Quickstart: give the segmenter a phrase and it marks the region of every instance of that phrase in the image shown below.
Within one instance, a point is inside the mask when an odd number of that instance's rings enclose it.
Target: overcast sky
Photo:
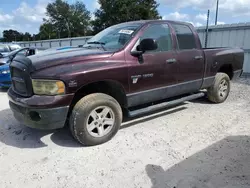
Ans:
[[[48,2],[51,2],[51,0],[0,0],[0,36],[2,35],[2,31],[6,29],[14,29],[23,32],[29,32],[33,34],[38,32],[39,26],[42,22],[42,20],[45,16],[45,9]],[[207,9],[211,9],[211,16],[210,23],[213,24],[214,22],[216,4],[216,0],[157,0],[160,4],[158,9],[161,16],[165,19],[186,21],[191,22],[196,26],[200,26],[205,25],[206,19]],[[218,21],[219,24],[225,24],[244,22],[250,22],[250,0],[220,0],[220,9]],[[82,0],[86,5],[87,9],[93,12],[99,7],[97,0]],[[69,4],[75,1],[73,0],[68,0]]]

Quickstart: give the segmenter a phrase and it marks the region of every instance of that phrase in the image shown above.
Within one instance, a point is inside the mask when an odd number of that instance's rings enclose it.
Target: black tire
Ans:
[[[222,103],[227,99],[230,92],[230,79],[228,75],[224,73],[217,73],[215,79],[213,86],[212,86],[207,90],[208,92],[208,98],[211,102],[218,103]],[[222,96],[221,88],[221,84],[223,85],[225,84],[222,84],[224,81],[227,86],[227,88]]]
[[[70,121],[69,124],[71,132],[74,138],[80,143],[85,146],[89,146],[98,145],[106,142],[113,138],[118,131],[122,122],[122,110],[119,104],[115,99],[108,95],[100,93],[95,93],[86,96],[79,100],[73,109],[70,117]],[[103,106],[107,107],[111,109],[113,114],[114,114],[114,122],[113,126],[107,134],[102,137],[95,137],[89,133],[88,129],[87,128],[87,121],[89,121],[89,117],[91,112],[95,109],[102,106]]]

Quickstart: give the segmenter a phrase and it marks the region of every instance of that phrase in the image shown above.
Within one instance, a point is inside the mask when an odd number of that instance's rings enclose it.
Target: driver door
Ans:
[[[167,23],[161,23],[159,24],[149,24],[140,37],[132,50],[136,50],[136,48],[140,43],[144,39],[148,38],[153,39],[157,42],[158,46],[156,50],[152,51],[146,51],[140,58],[130,55],[125,59],[129,65],[128,67],[130,94],[128,94],[128,106],[130,107],[152,102],[157,101],[163,99],[167,97],[166,87],[172,85],[177,84],[176,74],[178,69],[177,65],[175,63],[171,63],[171,60],[175,59],[175,52],[173,49],[173,45],[170,28]]]

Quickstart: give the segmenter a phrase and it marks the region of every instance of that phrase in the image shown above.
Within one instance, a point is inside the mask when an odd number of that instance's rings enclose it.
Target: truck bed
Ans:
[[[218,47],[214,48],[202,48],[204,53],[205,59],[205,67],[206,65],[204,77],[206,78],[207,77],[215,76],[215,74],[220,70],[218,69],[224,66],[224,67],[228,65],[232,70],[232,76],[234,71],[237,71],[242,69],[244,60],[244,54],[242,49],[238,48],[221,47]]]

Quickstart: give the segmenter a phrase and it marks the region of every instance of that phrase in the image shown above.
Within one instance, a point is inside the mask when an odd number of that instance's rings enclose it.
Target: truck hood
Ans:
[[[76,62],[83,61],[91,59],[102,58],[110,57],[113,53],[112,51],[105,51],[100,49],[94,48],[90,49],[82,48],[77,48],[71,47],[73,48],[67,48],[63,50],[51,49],[46,50],[35,55],[27,57],[32,61],[32,63],[33,69],[38,70],[64,64],[74,63]]]

